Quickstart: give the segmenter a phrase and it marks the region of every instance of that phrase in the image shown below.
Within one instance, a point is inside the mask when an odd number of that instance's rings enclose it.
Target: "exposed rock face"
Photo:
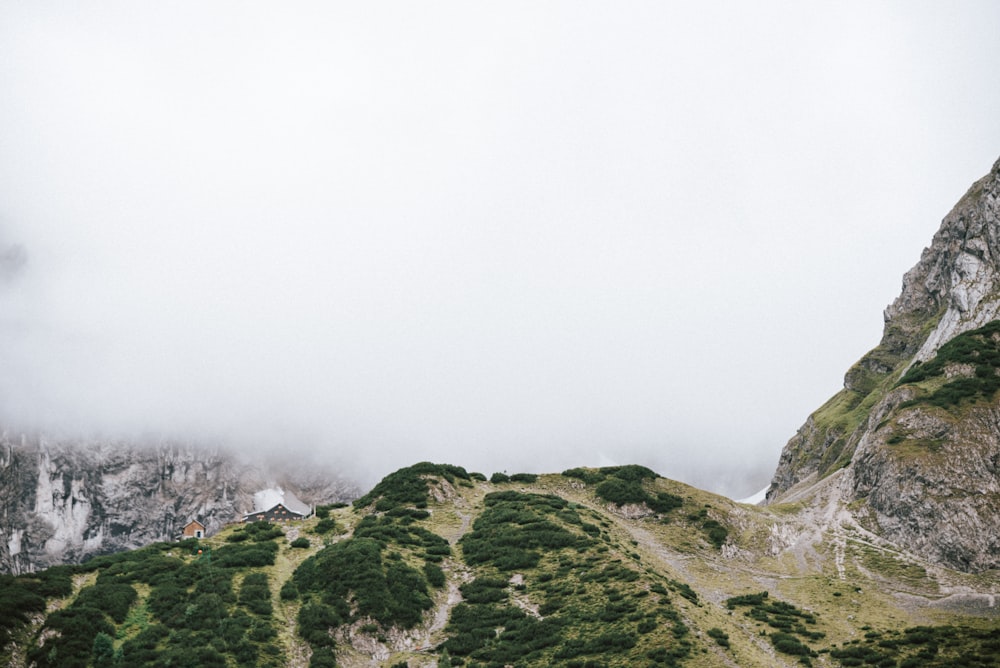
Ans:
[[[904,405],[913,389],[895,386],[904,371],[916,362],[930,361],[945,342],[1000,317],[1000,159],[987,176],[976,182],[947,216],[917,265],[904,276],[902,294],[886,309],[883,340],[846,373],[844,389],[813,414],[784,448],[767,499],[770,504],[788,497],[795,486],[824,477],[841,468],[849,468],[843,484],[849,485],[848,498],[866,502],[859,507],[886,537],[934,561],[967,571],[1000,567],[1000,468],[1000,400],[997,396],[961,410],[947,410],[927,405]],[[969,370],[956,369],[953,373],[966,374]]]
[[[1000,566],[1000,408],[994,400],[967,407],[958,414],[930,407],[894,408],[889,419],[882,428],[875,427],[861,439],[845,483],[855,499],[862,499],[879,534],[932,561],[966,571],[980,571]],[[903,387],[885,399],[887,405],[896,404],[908,395]]]
[[[351,485],[330,474],[322,487],[307,479],[301,487],[287,474],[237,460],[228,452],[179,443],[162,443],[149,447],[123,442],[67,442],[4,432],[0,438],[0,539],[0,572],[23,573],[59,563],[79,561],[91,555],[134,548],[160,540],[175,540],[189,520],[198,519],[211,533],[253,509],[253,494],[277,481],[298,491],[307,502],[321,503],[349,498],[357,492]]]

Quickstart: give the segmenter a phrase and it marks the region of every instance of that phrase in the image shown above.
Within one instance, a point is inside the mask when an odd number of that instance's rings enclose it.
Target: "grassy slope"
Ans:
[[[478,616],[495,609],[520,618],[525,633],[480,649],[477,658],[464,654],[464,665],[486,665],[489,652],[517,652],[534,637],[542,637],[534,651],[524,653],[523,665],[592,665],[779,666],[802,665],[796,656],[776,652],[770,634],[781,632],[770,623],[785,624],[755,607],[726,607],[730,597],[768,591],[771,601],[783,601],[816,620],[805,630],[825,635],[820,639],[796,636],[813,651],[812,665],[850,665],[851,657],[834,659],[829,652],[883,651],[897,666],[929,645],[904,641],[894,649],[878,648],[877,642],[890,643],[908,627],[954,623],[999,632],[995,608],[974,609],[975,600],[949,595],[956,591],[985,592],[1000,590],[997,573],[968,576],[929,566],[876,543],[857,527],[818,534],[805,506],[754,508],[665,479],[643,482],[645,489],[681,498],[684,504],[665,513],[641,515],[639,505],[620,509],[595,496],[596,485],[560,475],[543,475],[532,481],[495,484],[481,480],[431,477],[426,518],[407,523],[447,539],[453,553],[439,562],[447,577],[443,587],[427,587],[432,604],[415,627],[403,630],[364,619],[347,620],[337,635],[337,665],[427,666],[441,658],[440,646],[461,633],[448,619],[460,604],[459,587],[475,580],[502,584],[487,594],[501,599],[474,610]],[[231,615],[246,607],[239,602],[240,585],[249,573],[266,573],[271,592],[274,656],[257,647],[258,656],[280,665],[307,666],[311,646],[299,636],[298,615],[308,595],[290,601],[279,594],[305,561],[324,552],[324,543],[346,542],[364,517],[377,513],[369,507],[331,510],[339,530],[322,536],[312,533],[319,520],[313,518],[286,527],[288,536],[272,539],[279,547],[273,565],[233,569],[233,599],[225,603]],[[572,544],[541,551],[537,563],[505,569],[489,559],[470,565],[463,562],[462,536],[471,536],[485,510],[508,504],[507,513],[537,513],[528,525],[509,524],[512,531],[543,521],[551,523],[554,534],[572,536]],[[156,621],[149,609],[151,584],[136,582],[137,596],[122,624],[109,619],[116,649]],[[19,627],[16,647],[6,647],[8,665],[22,665],[25,652],[38,645],[40,623]],[[387,563],[391,553],[416,570],[424,564],[425,548],[388,542],[382,551]],[[110,566],[76,576],[71,595],[50,598],[50,606],[71,607],[79,594]],[[204,568],[189,544],[157,547],[157,552],[191,569]],[[200,543],[216,554],[238,528],[232,527]],[[712,520],[728,531],[721,548],[714,545],[706,525]],[[632,646],[596,651],[611,635],[634,639]],[[309,548],[290,548],[290,538],[308,536]],[[979,640],[967,638],[966,644],[984,657],[987,651]],[[954,650],[937,641],[939,660]],[[545,634],[558,634],[558,643],[545,645]],[[231,655],[225,665],[239,665]]]

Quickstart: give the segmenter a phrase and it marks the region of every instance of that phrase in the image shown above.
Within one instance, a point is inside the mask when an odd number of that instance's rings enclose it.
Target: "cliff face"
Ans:
[[[945,364],[935,378],[899,383],[905,372],[916,364],[933,362],[946,343],[998,319],[1000,308],[1000,160],[987,176],[975,183],[950,212],[916,266],[904,276],[902,294],[886,309],[883,340],[846,373],[844,389],[814,413],[783,450],[768,496],[768,503],[781,502],[800,489],[843,468],[848,472],[840,478],[846,500],[864,502],[854,505],[882,535],[928,558],[966,571],[1000,567],[1000,491],[997,480],[1000,457],[1000,399],[994,391],[966,396],[955,390],[956,401],[921,401],[954,378],[966,378],[965,387],[999,372],[984,359],[970,358],[963,364]]]
[[[228,452],[179,443],[162,443],[146,447],[132,443],[100,441],[90,442],[50,440],[44,437],[4,433],[0,438],[0,538],[0,572],[23,573],[59,563],[80,561],[88,556],[138,547],[156,541],[176,539],[186,523],[197,518],[211,533],[253,509],[253,493],[279,482],[294,490],[309,503],[323,503],[352,497],[357,491],[334,474],[327,475],[325,485],[315,485],[311,479],[296,486],[295,472],[284,472],[240,461]]]

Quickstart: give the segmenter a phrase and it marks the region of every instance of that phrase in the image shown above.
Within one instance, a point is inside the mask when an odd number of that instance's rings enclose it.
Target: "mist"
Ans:
[[[1000,154],[1000,94],[991,70],[999,55],[1000,5],[987,2],[935,3],[593,3],[254,3],[4,3],[0,8],[0,417],[4,424],[91,433],[179,436],[259,452],[311,452],[366,482],[419,460],[445,461],[481,471],[552,472],[573,466],[640,463],[676,479],[739,498],[766,485],[783,446],[811,412],[842,387],[843,372],[881,338],[882,311],[950,208]]]

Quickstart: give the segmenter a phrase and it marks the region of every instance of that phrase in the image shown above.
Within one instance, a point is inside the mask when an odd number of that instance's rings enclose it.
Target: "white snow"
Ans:
[[[309,515],[311,511],[310,506],[301,501],[294,493],[285,490],[279,487],[274,488],[270,488],[259,491],[254,494],[254,512],[262,512],[268,510],[278,504],[283,504],[287,509],[303,515]]]
[[[737,500],[738,503],[741,503],[753,505],[757,505],[765,499],[767,491],[771,488],[769,483],[765,488],[747,498]]]

